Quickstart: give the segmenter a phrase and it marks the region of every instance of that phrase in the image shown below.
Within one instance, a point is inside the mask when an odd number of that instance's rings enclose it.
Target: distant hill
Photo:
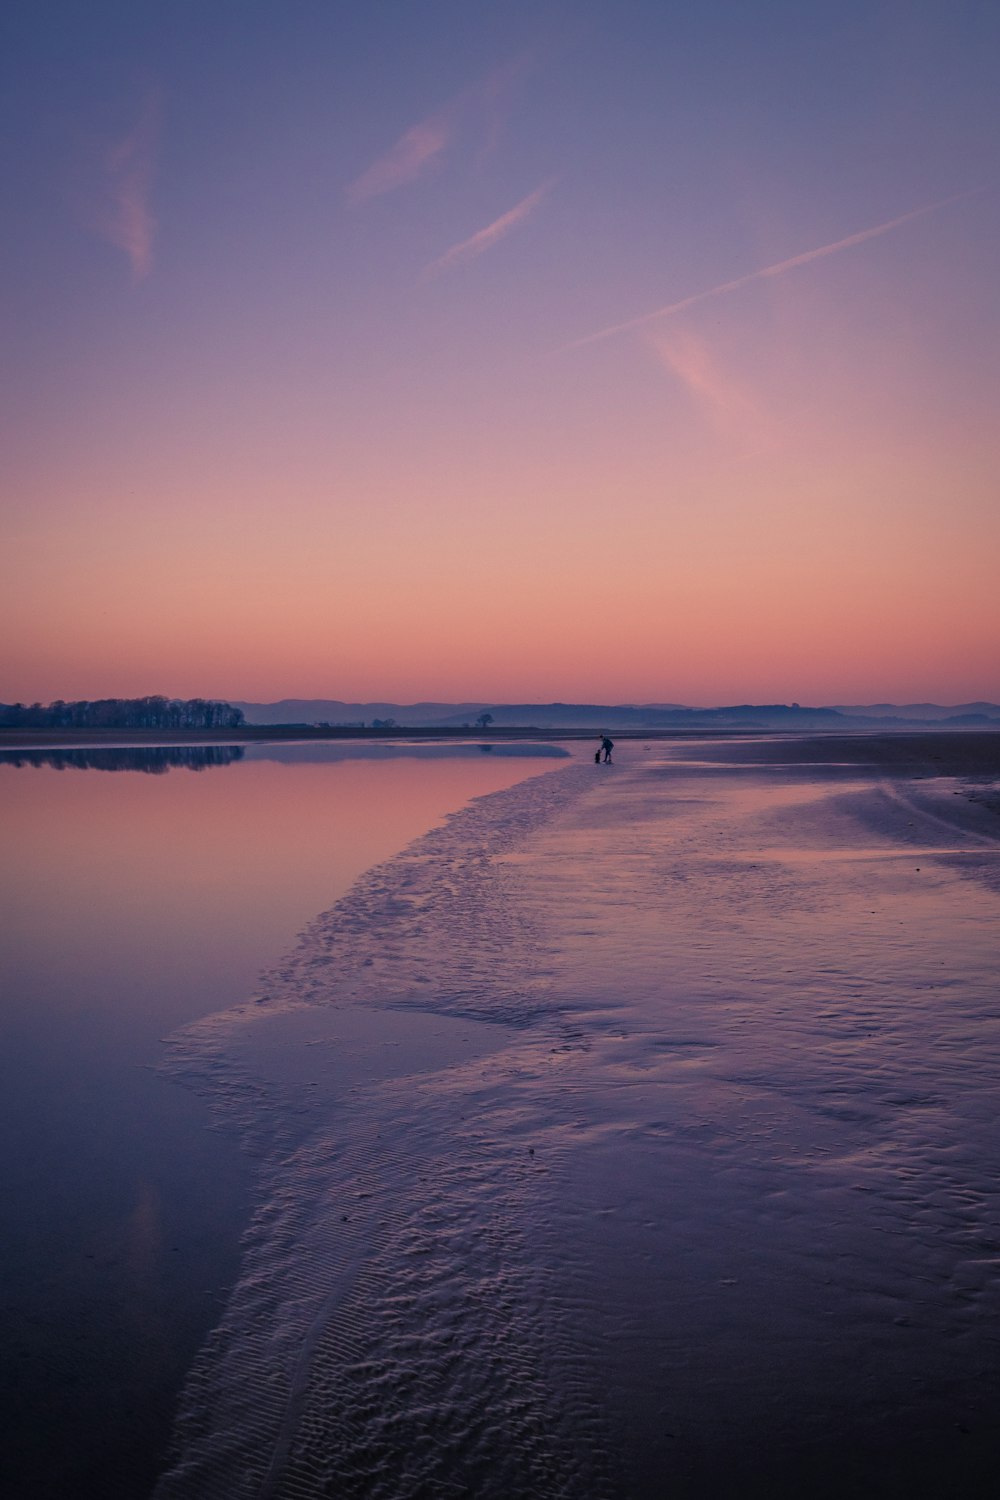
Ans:
[[[783,705],[754,706],[746,705],[718,709],[664,708],[639,705],[552,704],[508,704],[492,706],[489,710],[496,725],[544,728],[592,727],[596,729],[716,727],[735,725],[751,727],[820,727],[844,724],[841,716],[831,709],[805,709]],[[454,714],[441,721],[444,726],[455,727],[467,721],[462,714]]]
[[[844,718],[833,709],[778,705],[744,705],[712,709],[698,709],[675,705],[617,705],[548,703],[501,704],[485,702],[455,703],[424,702],[412,704],[289,699],[267,704],[237,702],[249,725],[294,724],[364,725],[368,727],[391,720],[397,727],[471,727],[482,713],[489,713],[495,725],[549,729],[589,727],[600,729],[736,726],[752,728],[785,727],[805,728],[844,727]]]
[[[923,723],[930,723],[951,720],[962,722],[989,722],[1000,719],[1000,705],[985,701],[977,701],[953,706],[944,706],[932,703],[919,703],[900,705],[886,703],[863,706],[851,705],[836,705],[838,712],[851,717],[904,720],[911,720]]]
[[[821,729],[943,727],[1000,725],[1000,705],[982,701],[950,707],[931,704],[802,707],[798,704],[742,705],[702,708],[673,704],[608,704],[536,703],[500,704],[487,701],[452,703],[429,701],[407,704],[316,699],[287,699],[272,703],[233,702],[251,725],[291,724],[363,725],[370,728],[388,721],[399,727],[472,727],[480,714],[489,713],[497,726],[547,729],[592,728],[599,730],[661,728]]]

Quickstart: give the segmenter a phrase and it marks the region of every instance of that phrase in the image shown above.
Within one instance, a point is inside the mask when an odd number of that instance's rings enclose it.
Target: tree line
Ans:
[[[111,698],[97,700],[55,701],[46,706],[39,703],[0,705],[0,728],[35,728],[222,729],[237,728],[245,723],[243,710],[222,701],[201,699],[181,700],[154,695],[135,699]]]

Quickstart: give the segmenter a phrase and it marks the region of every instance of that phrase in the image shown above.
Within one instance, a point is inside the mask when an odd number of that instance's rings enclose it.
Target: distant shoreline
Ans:
[[[598,740],[602,731],[591,727],[490,726],[486,728],[420,727],[365,728],[354,726],[326,726],[280,725],[246,725],[230,729],[165,730],[124,728],[66,729],[0,729],[0,748],[94,745],[130,745],[237,744],[274,741],[413,740],[453,740],[474,742],[520,740]],[[719,729],[616,729],[612,724],[609,730],[622,739],[649,739],[664,740],[730,736],[773,732],[731,728]]]
[[[245,725],[235,728],[175,730],[122,728],[63,729],[0,728],[0,749],[97,746],[232,745],[287,741],[384,741],[414,740],[470,742],[533,741],[597,741],[601,732],[592,726],[554,727],[495,725],[487,727],[394,727],[277,725]],[[737,739],[812,740],[847,739],[912,740],[930,737],[937,743],[974,743],[982,751],[991,746],[1000,754],[1000,730],[992,727],[935,728],[924,724],[910,729],[860,728],[798,729],[755,726],[641,727],[617,728],[610,722],[607,730],[621,740],[670,741]]]

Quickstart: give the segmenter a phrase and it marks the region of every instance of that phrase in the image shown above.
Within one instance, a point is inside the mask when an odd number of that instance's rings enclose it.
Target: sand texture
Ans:
[[[171,1465],[155,1494],[165,1497],[612,1497],[984,1493],[1000,1453],[1000,1196],[996,1118],[1000,1077],[997,764],[991,735],[970,752],[937,735],[933,755],[873,736],[863,753],[815,740],[776,755],[773,742],[619,748],[614,767],[577,764],[479,800],[368,876],[311,927],[247,1005],[189,1028],[171,1041],[168,1069],[209,1095],[221,1121],[237,1125],[259,1162],[257,1201],[239,1281],[186,1386]]]

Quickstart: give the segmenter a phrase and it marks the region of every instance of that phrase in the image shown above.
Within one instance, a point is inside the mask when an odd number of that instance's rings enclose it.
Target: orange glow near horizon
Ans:
[[[3,634],[11,647],[3,697],[13,699],[166,693],[260,700],[299,696],[366,700],[629,701],[960,701],[997,694],[998,634],[994,567],[1000,536],[983,460],[967,453],[965,473],[952,477],[948,450],[934,459],[927,436],[896,435],[895,454],[817,422],[808,400],[759,422],[763,447],[746,453],[763,387],[726,383],[693,335],[651,367],[639,346],[634,350],[636,402],[621,463],[610,452],[609,422],[581,433],[561,475],[552,452],[487,465],[446,453],[436,485],[404,446],[377,489],[356,474],[315,479],[286,506],[272,480],[208,483],[192,492],[166,468],[141,508],[110,493],[82,497],[57,527],[42,506],[21,523],[21,563],[0,604]],[[650,430],[647,383],[657,381],[664,436]]]

